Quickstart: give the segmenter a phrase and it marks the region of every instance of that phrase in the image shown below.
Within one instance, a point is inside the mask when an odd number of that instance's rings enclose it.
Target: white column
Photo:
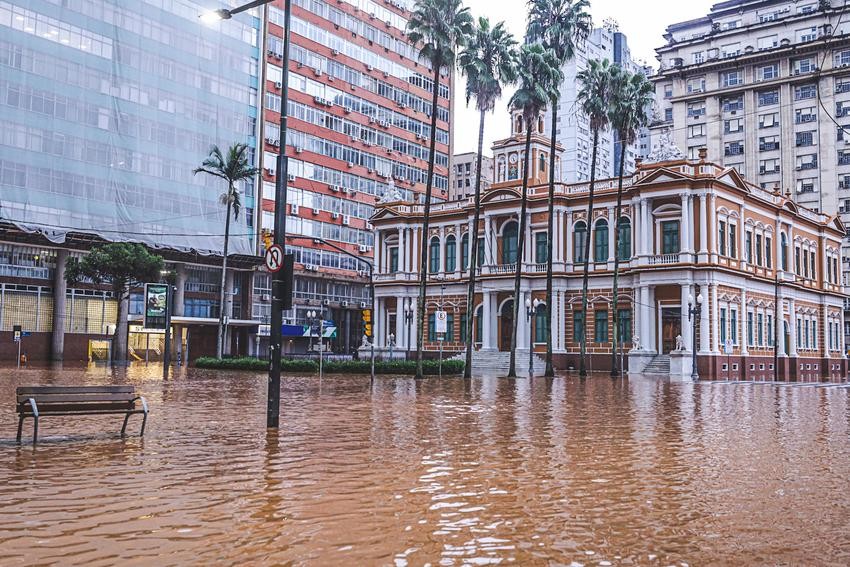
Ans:
[[[565,267],[571,267],[574,262],[573,253],[573,215],[572,211],[567,211],[564,229],[566,237],[566,244],[564,248],[564,253]]]
[[[699,257],[699,262],[704,262],[708,260],[707,254],[708,252],[707,245],[709,218],[707,207],[707,196],[703,193],[700,197],[700,234]]]
[[[655,300],[655,286],[647,286],[647,311],[648,309],[647,323],[648,335],[650,339],[651,350],[654,352],[659,352],[657,336],[658,335],[657,324],[657,310]]]
[[[712,324],[711,326],[713,334],[713,346],[712,351],[716,353],[722,352],[723,347],[720,343],[719,315],[718,296],[718,285],[714,283],[710,285],[711,301],[711,310]]]
[[[615,242],[616,220],[615,214],[616,212],[616,207],[609,207],[608,212],[608,223],[609,227],[608,238],[609,242],[608,246],[609,250],[609,254],[608,261],[612,266],[615,258]]]
[[[405,262],[405,228],[401,226],[398,230],[398,270],[402,272],[406,271],[404,264]],[[399,336],[397,333],[397,337]]]
[[[845,341],[845,334],[844,330],[845,326],[845,320],[844,309],[840,309],[840,323],[841,327],[838,331],[838,342],[841,348],[841,358],[846,358],[847,348]]]
[[[553,310],[553,315],[556,319],[555,323],[552,327],[557,329],[557,335],[558,339],[557,344],[557,350],[562,351],[565,349],[565,292],[556,290],[555,295],[557,299],[557,308]]]
[[[482,341],[482,350],[491,350],[493,346],[491,334],[491,328],[495,326],[495,323],[492,318],[492,313],[493,293],[484,290],[483,295],[483,300],[481,314],[482,322],[481,326],[482,332],[481,342]]]
[[[641,199],[632,199],[632,213],[631,217],[634,234],[633,249],[636,257],[641,255],[643,250],[643,243],[642,230],[643,232],[642,220]]]
[[[646,198],[641,201],[641,212],[643,227],[641,232],[642,250],[642,256],[650,255],[654,254],[654,231],[652,227],[652,221],[651,217],[650,204]]]
[[[472,251],[476,243],[477,231],[473,229],[473,221],[471,218],[468,223],[467,229],[468,233],[468,245],[467,256],[471,264],[472,261]]]
[[[776,311],[776,315],[774,323],[778,342],[775,346],[777,349],[778,356],[786,356],[787,354],[785,347],[784,324],[784,311],[783,300],[779,299],[778,307]],[[783,293],[780,290],[780,299]],[[843,336],[843,328],[841,333]]]
[[[640,286],[640,303],[638,307],[640,314],[639,318],[640,326],[640,342],[643,350],[654,350],[651,334],[651,323],[652,311],[650,303],[650,293],[649,286],[644,284]]]
[[[516,326],[517,326],[516,350],[528,351],[528,334],[529,323],[526,316],[525,299],[527,296],[527,291],[521,290],[516,300],[518,305]]]
[[[563,254],[562,250],[563,238],[563,212],[556,209],[553,228],[553,242],[551,243],[550,252],[552,256],[553,263],[558,262],[558,263],[562,262]]]
[[[742,288],[741,295],[741,308],[740,319],[741,331],[739,335],[741,347],[741,353],[744,357],[749,354],[748,349],[749,345],[748,343],[747,324],[748,318],[747,295],[746,288]]]
[[[374,304],[375,309],[372,315],[373,319],[373,342],[376,347],[383,345],[381,333],[382,326],[385,316],[383,305],[383,298],[375,297]]]
[[[459,277],[462,272],[462,258],[463,254],[462,249],[462,226],[459,221],[455,226],[455,272]]]
[[[707,353],[711,351],[710,336],[710,312],[709,307],[711,299],[709,285],[705,284],[701,286],[703,299],[701,306],[700,334],[699,353]]]
[[[525,230],[524,255],[521,263],[530,264],[535,262],[532,252],[533,249],[532,244],[531,215],[529,211],[527,214]]]
[[[796,314],[795,303],[793,299],[789,299],[789,323],[790,345],[790,352],[787,354],[791,357],[797,357],[797,345],[796,322]]]
[[[693,195],[688,195],[687,219],[688,225],[688,246],[687,251],[692,254],[695,250],[695,241],[696,237],[695,228],[694,205],[695,199]]]
[[[710,248],[710,261],[714,263],[717,261],[718,247],[718,229],[716,219],[716,195],[712,192],[710,195],[710,200],[708,208],[708,214],[710,219],[709,228],[712,242]]]
[[[440,251],[440,256],[439,269],[440,273],[445,274],[446,270],[446,227],[444,226],[439,227]],[[429,249],[430,247],[430,241],[429,243]]]
[[[689,201],[689,195],[684,193],[681,197],[680,240],[680,253],[683,254],[687,252],[690,248],[690,228],[688,215]],[[682,261],[687,261],[683,256]]]
[[[484,264],[486,265],[490,265],[494,263],[493,254],[493,230],[492,215],[485,215],[484,222],[484,257],[485,255]]]
[[[399,295],[396,299],[396,316],[395,329],[394,331],[396,348],[400,350],[406,349],[405,334],[404,309],[404,298]]]
[[[681,317],[681,335],[682,335],[685,348],[689,351],[697,345],[693,345],[692,328],[692,323],[688,317],[688,300],[691,293],[691,285],[687,283],[683,283],[681,286],[681,309],[680,313]]]

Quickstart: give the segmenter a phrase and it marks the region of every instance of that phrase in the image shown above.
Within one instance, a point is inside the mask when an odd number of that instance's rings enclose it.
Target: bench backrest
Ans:
[[[136,396],[134,386],[108,386],[23,386],[16,389],[17,404],[22,404],[32,397],[38,406],[43,407],[47,405],[59,404],[66,406],[82,404],[103,405],[111,405],[118,404],[129,405]]]

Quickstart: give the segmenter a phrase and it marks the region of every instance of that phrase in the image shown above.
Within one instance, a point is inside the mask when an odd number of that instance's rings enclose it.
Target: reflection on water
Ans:
[[[4,371],[0,389],[0,564],[148,564],[439,565],[483,564],[556,565],[850,564],[850,459],[848,390],[679,384],[650,380],[571,379],[379,379],[371,392],[368,377],[284,378],[281,431],[265,432],[265,375],[191,370],[165,381],[156,369],[100,370]],[[35,383],[133,383],[147,397],[152,411],[145,438],[118,439],[122,417],[53,418],[42,421],[43,444],[15,446],[14,386]]]

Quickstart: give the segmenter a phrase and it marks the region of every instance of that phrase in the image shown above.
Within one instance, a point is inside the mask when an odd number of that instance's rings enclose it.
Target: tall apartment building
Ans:
[[[141,242],[157,249],[177,271],[178,290],[175,299],[175,334],[198,341],[194,356],[214,349],[222,243],[225,211],[217,199],[225,188],[217,179],[192,173],[214,144],[248,143],[254,160],[257,128],[259,18],[246,13],[215,26],[206,26],[198,17],[210,4],[191,0],[156,2],[25,0],[0,2],[0,336],[19,324],[32,333],[25,348],[33,359],[50,357],[86,358],[88,341],[105,339],[116,318],[116,299],[104,288],[83,283],[66,287],[63,275],[66,258],[83,254],[92,244],[115,240]],[[230,245],[232,271],[228,282],[235,343],[258,326],[250,321],[250,282],[254,227],[255,187],[244,186],[244,213],[232,223]],[[130,299],[131,320],[141,313],[141,295],[135,292]],[[10,354],[15,345],[3,335],[0,359]],[[139,341],[151,346],[148,335]]]
[[[576,97],[578,92],[577,75],[587,67],[587,61],[595,59],[606,59],[633,72],[644,72],[645,68],[632,59],[626,36],[617,30],[615,23],[611,22],[602,27],[594,29],[584,44],[577,47],[575,57],[563,67],[564,77],[558,109],[557,141],[565,148],[561,169],[561,180],[568,182],[589,180],[592,149],[592,134],[587,117],[581,113]],[[600,133],[597,161],[597,179],[618,175],[619,157],[619,146],[616,134],[607,128]],[[652,146],[647,143],[646,152],[641,152],[637,143],[626,148],[625,170],[628,174],[635,170],[635,157],[648,154]],[[545,119],[546,135],[550,136],[551,116],[547,110]]]
[[[303,324],[310,309],[318,311],[337,328],[334,351],[349,352],[360,344],[360,310],[369,302],[366,265],[313,239],[322,238],[367,261],[373,257],[374,236],[369,221],[377,200],[391,188],[407,201],[424,192],[428,166],[432,83],[432,70],[404,35],[413,0],[378,1],[374,0],[294,0],[292,13],[287,152],[289,163],[287,245],[296,258],[295,307],[284,318],[291,325]],[[268,5],[264,50],[262,134],[264,149],[260,158],[263,170],[261,230],[268,234],[273,228],[275,166],[281,142],[279,127],[282,79],[283,1]],[[451,75],[439,85],[434,199],[447,199],[451,150],[450,117]],[[256,284],[260,301],[254,303],[254,315],[265,320],[270,312],[268,278],[259,277]]]
[[[458,200],[474,196],[476,183],[478,156],[477,151],[453,155],[451,174],[449,180],[449,200]],[[493,158],[486,156],[482,156],[481,169],[481,192],[488,190],[494,177],[494,171]]]
[[[653,77],[661,114],[655,128],[669,128],[677,145],[686,150],[689,158],[695,158],[701,146],[707,148],[709,158],[735,168],[751,182],[767,189],[790,193],[798,204],[829,214],[840,214],[844,222],[850,220],[850,129],[850,80],[850,22],[842,2],[825,0],[802,0],[779,2],[771,0],[736,0],[715,4],[707,16],[669,26],[665,36],[667,44],[657,49],[661,70]]]

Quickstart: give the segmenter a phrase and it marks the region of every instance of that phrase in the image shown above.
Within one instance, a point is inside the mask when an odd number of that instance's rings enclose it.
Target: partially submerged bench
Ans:
[[[17,388],[17,411],[19,415],[17,434],[17,442],[21,441],[23,423],[25,418],[34,419],[33,444],[37,442],[39,419],[45,416],[97,415],[106,414],[126,414],[120,434],[124,437],[129,417],[134,414],[144,414],[139,436],[143,437],[148,413],[148,408],[144,398],[136,395],[134,385],[107,386],[25,386]],[[136,406],[139,401],[142,407]]]

